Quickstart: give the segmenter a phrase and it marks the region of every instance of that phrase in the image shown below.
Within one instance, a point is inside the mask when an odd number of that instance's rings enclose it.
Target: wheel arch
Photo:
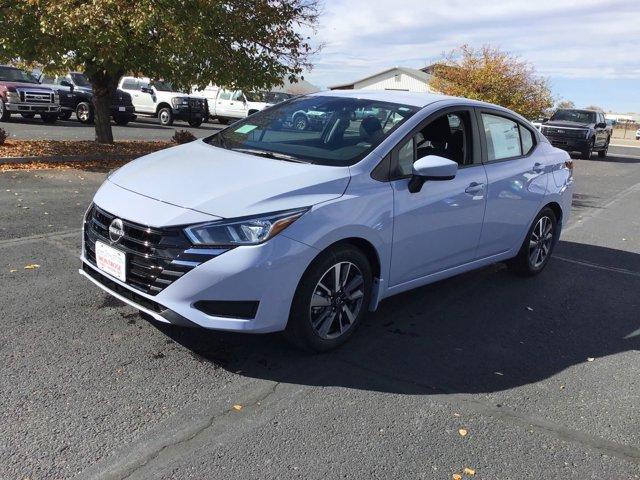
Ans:
[[[172,108],[170,104],[168,102],[162,101],[164,102],[159,103],[156,108],[156,116],[158,115],[161,109],[166,108],[172,109],[170,108]]]
[[[552,201],[548,203],[544,205],[544,206],[541,210],[545,208],[550,208],[554,213],[556,217],[557,222],[561,225],[563,214],[563,213],[561,205],[555,201]]]

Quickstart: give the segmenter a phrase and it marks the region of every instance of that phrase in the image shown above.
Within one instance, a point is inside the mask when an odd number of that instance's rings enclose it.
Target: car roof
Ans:
[[[456,97],[424,92],[415,92],[391,90],[330,90],[326,91],[322,91],[310,94],[312,96],[327,96],[349,98],[363,99],[388,102],[414,106],[419,107],[423,107],[434,102],[443,100],[456,99]]]

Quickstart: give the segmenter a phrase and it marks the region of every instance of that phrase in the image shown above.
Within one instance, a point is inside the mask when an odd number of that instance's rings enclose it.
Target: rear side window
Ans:
[[[482,119],[484,127],[487,149],[487,157],[488,161],[500,160],[519,157],[527,154],[534,148],[535,144],[534,138],[532,133],[529,129],[510,119],[496,115],[482,113]]]

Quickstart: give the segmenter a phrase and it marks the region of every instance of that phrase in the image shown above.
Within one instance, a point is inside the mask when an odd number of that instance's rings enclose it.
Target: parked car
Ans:
[[[541,131],[542,124],[547,121],[549,120],[547,119],[535,119],[537,120],[532,120],[531,123],[538,131]]]
[[[635,136],[636,140],[640,140],[640,130],[639,128],[636,132]]]
[[[38,114],[45,123],[51,124],[56,122],[60,108],[59,97],[53,89],[40,85],[37,79],[30,74],[19,69],[10,66],[0,65],[0,121],[7,121],[14,114],[20,114],[27,118],[31,118]]]
[[[612,132],[608,128],[603,113],[595,110],[573,109],[559,109],[553,115],[548,122],[543,124],[541,131],[550,141],[552,145],[569,152],[574,151],[580,152],[583,158],[589,159],[594,151],[598,152],[599,158],[606,158]]]
[[[318,352],[336,347],[349,338],[368,311],[375,310],[382,299],[460,273],[504,260],[519,275],[537,275],[545,268],[570,213],[573,188],[573,163],[567,153],[554,147],[522,117],[502,107],[475,101],[424,93],[341,91],[299,97],[255,114],[207,138],[157,152],[130,163],[111,174],[97,192],[84,218],[81,274],[107,292],[159,322],[253,333],[283,331],[295,344]],[[294,112],[321,109],[329,118],[323,130],[301,131],[286,124]],[[353,119],[358,109],[385,112],[383,122],[376,116]]]
[[[64,76],[52,76],[44,74],[40,76],[39,80],[42,84],[50,87],[57,91],[60,99],[60,119],[67,120],[75,113],[77,120],[85,124],[92,124],[95,116],[95,109],[93,101],[93,90],[90,83],[84,74],[79,72],[71,72]],[[110,114],[116,124],[125,125],[136,119],[135,111],[130,94],[118,89],[113,96]]]
[[[205,118],[207,108],[205,99],[191,96],[181,92],[175,91],[171,83],[160,81],[153,81],[148,78],[124,77],[120,81],[118,87],[131,95],[136,113],[159,118],[161,125],[168,126],[172,125],[175,120],[182,120],[188,122],[191,127],[199,127]]]
[[[293,97],[293,95],[281,92],[258,91],[252,92],[244,92],[241,90],[236,90],[218,89],[214,102],[209,102],[209,113],[211,118],[216,119],[223,124],[228,124],[229,122],[244,118],[268,107]]]

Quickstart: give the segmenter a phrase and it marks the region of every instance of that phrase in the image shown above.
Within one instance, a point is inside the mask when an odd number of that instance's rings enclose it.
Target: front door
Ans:
[[[394,193],[394,223],[393,246],[390,277],[390,287],[396,286],[473,261],[476,257],[476,252],[481,233],[485,208],[486,177],[480,154],[480,144],[476,134],[475,118],[471,109],[449,109],[429,118],[420,126],[392,152],[395,172],[391,183]],[[456,161],[459,166],[456,176],[451,180],[426,181],[419,192],[411,193],[408,187],[414,161],[428,155],[436,155]]]

